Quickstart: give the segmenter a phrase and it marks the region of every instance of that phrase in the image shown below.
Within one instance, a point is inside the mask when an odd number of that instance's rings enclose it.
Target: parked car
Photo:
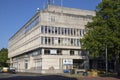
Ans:
[[[16,71],[14,67],[9,67],[8,72],[11,73],[16,73]]]
[[[8,69],[8,67],[3,67],[1,70],[1,72],[5,73],[8,72],[9,67]]]
[[[1,72],[6,73],[16,73],[16,71],[14,67],[3,67],[1,71]]]

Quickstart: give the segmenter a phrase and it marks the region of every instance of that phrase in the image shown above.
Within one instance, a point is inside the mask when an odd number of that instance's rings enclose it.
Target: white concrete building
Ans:
[[[93,11],[84,10],[69,8],[52,5],[48,5],[48,7],[43,10],[38,11],[22,28],[9,39],[8,48],[9,52],[8,57],[10,58],[11,66],[15,67],[19,72],[25,72],[44,73],[62,73],[65,71],[63,70],[76,69],[81,69],[85,68],[85,67],[84,63],[88,61],[85,61],[88,59],[86,55],[87,55],[85,51],[81,50],[81,45],[80,40],[83,36],[85,33],[85,25],[90,21],[91,21],[92,16],[95,16],[95,12]]]

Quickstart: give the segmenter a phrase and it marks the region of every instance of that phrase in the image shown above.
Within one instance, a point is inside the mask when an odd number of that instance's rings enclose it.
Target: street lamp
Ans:
[[[108,64],[107,55],[108,57],[107,50],[107,44],[105,44],[105,48],[106,60],[106,77],[108,74]]]

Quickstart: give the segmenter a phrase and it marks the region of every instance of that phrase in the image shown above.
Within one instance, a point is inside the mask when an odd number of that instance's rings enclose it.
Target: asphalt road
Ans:
[[[26,73],[28,74],[24,73],[11,74],[9,73],[0,73],[0,80],[120,80],[120,76],[114,77],[93,77],[89,76],[79,77],[78,79],[76,78],[72,78],[58,75],[48,75],[34,74],[30,74]]]
[[[76,78],[72,78],[63,76],[55,75],[47,75],[45,76],[41,75],[27,74],[14,74],[4,73],[0,73],[0,80],[78,80]]]

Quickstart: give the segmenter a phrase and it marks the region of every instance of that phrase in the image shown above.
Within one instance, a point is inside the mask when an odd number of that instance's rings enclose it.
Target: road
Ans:
[[[26,73],[28,74],[24,73],[11,74],[7,73],[0,73],[0,80],[120,80],[120,77],[92,77],[88,76],[76,78],[72,78],[58,75],[46,75],[34,74],[30,74]]]
[[[0,73],[0,80],[78,80],[76,78],[72,78],[58,75],[40,75],[36,74],[38,75],[34,74],[23,74],[25,73],[21,74],[14,74],[4,73]]]

